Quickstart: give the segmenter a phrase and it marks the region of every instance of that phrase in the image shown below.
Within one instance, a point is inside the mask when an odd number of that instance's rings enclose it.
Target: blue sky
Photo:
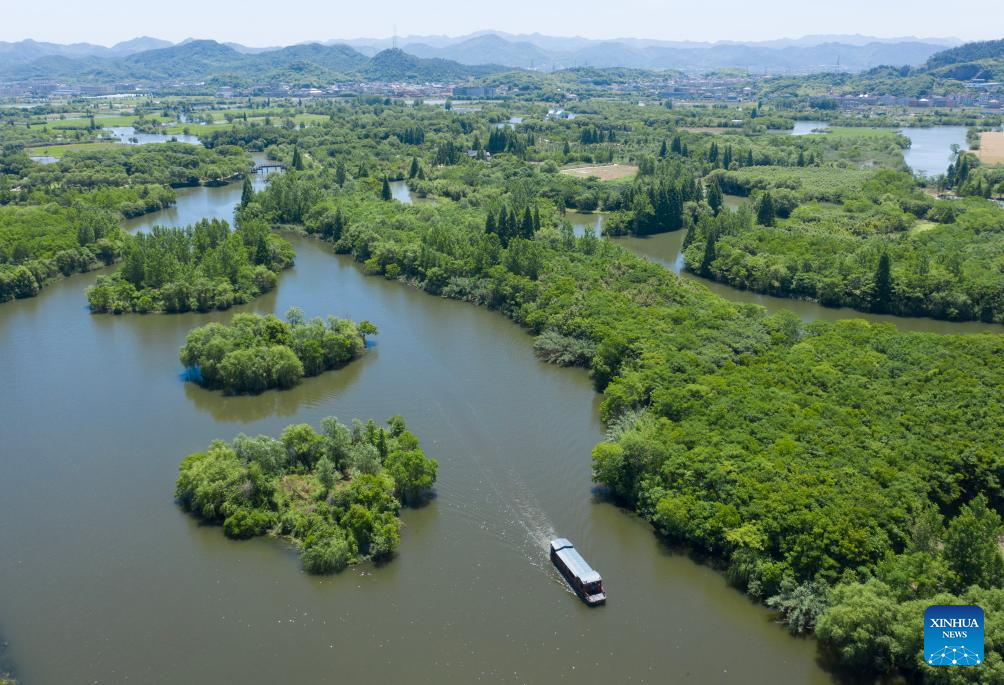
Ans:
[[[245,43],[252,46],[283,45],[304,41],[392,35],[396,23],[398,35],[431,34],[459,35],[482,29],[606,38],[627,36],[673,40],[757,40],[825,33],[854,33],[879,36],[953,36],[968,40],[1004,37],[1000,0],[967,0],[947,4],[930,0],[842,0],[835,2],[776,0],[716,0],[712,2],[636,0],[562,2],[531,0],[508,0],[503,3],[484,3],[467,0],[373,0],[368,2],[329,0],[301,0],[289,4],[266,0],[174,0],[162,3],[146,3],[133,0],[40,0],[3,3],[0,40],[10,41],[28,38],[57,42],[89,42],[108,45],[143,34],[177,41],[190,36]]]

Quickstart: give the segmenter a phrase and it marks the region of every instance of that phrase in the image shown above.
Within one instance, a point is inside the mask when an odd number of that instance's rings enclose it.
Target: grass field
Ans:
[[[50,156],[59,158],[67,152],[81,150],[93,150],[106,149],[120,146],[122,143],[114,142],[91,142],[87,143],[77,143],[61,145],[50,145],[26,148],[29,156]]]
[[[980,147],[978,154],[980,161],[986,164],[1004,164],[1004,132],[984,132],[980,134]]]
[[[840,137],[875,138],[897,134],[898,129],[891,128],[853,127],[835,127],[828,130],[826,135]]]
[[[586,178],[594,176],[604,181],[616,180],[632,176],[637,173],[638,167],[633,165],[615,164],[606,164],[608,165],[574,167],[561,170],[561,173],[568,175],[582,178]]]

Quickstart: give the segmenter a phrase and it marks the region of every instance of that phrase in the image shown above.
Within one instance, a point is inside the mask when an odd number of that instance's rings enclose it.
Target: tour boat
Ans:
[[[601,576],[584,559],[567,539],[559,538],[551,541],[550,546],[550,557],[555,566],[560,570],[574,590],[588,605],[593,606],[605,603],[606,599]]]

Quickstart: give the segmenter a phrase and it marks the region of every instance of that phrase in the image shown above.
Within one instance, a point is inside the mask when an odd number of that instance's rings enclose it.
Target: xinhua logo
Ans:
[[[981,607],[974,605],[932,605],[926,609],[924,616],[924,645],[926,661],[932,665],[977,665],[982,663],[984,655],[984,613]]]

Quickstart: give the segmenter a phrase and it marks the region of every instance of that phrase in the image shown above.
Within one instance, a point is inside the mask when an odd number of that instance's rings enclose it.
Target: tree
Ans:
[[[417,157],[413,157],[410,168],[409,173],[409,178],[416,178],[420,171],[420,166]]]
[[[707,197],[708,204],[714,213],[717,215],[722,209],[724,200],[720,185],[717,180],[713,180],[709,185]]]
[[[764,192],[760,199],[757,211],[756,221],[759,225],[770,227],[775,225],[775,209],[772,197],[769,192]]]
[[[338,479],[338,473],[333,463],[329,457],[325,455],[316,463],[315,472],[321,485],[326,493],[330,491]]]
[[[388,179],[385,177],[382,182],[381,195],[381,199],[385,201],[389,201],[393,198],[392,193]]]
[[[343,187],[345,183],[346,179],[346,169],[343,161],[339,161],[336,167],[335,176],[335,182],[339,187]]]
[[[891,261],[888,252],[883,252],[879,259],[875,274],[874,286],[872,298],[872,310],[881,313],[889,311],[892,295]]]
[[[438,465],[436,461],[425,457],[424,452],[420,449],[394,451],[387,456],[385,467],[394,480],[398,494],[404,502],[413,502],[423,497],[431,488],[436,479]]]
[[[668,150],[667,149],[667,144],[665,140],[663,140],[660,148],[659,155],[660,158],[666,158]]]
[[[1001,517],[994,511],[988,508],[988,499],[981,493],[967,504],[962,506],[959,513],[948,525],[944,541],[944,555],[948,565],[957,576],[956,589],[960,591],[972,585],[978,585],[986,588],[999,587],[1004,580],[1004,563],[999,546],[998,537],[1001,532]]]
[[[711,233],[706,240],[704,253],[700,267],[700,274],[707,278],[713,278],[712,265],[717,257],[716,250],[717,234]]]
[[[247,207],[249,203],[253,200],[255,193],[250,176],[249,174],[245,174],[243,184],[242,193],[240,201],[240,207],[243,208]]]

